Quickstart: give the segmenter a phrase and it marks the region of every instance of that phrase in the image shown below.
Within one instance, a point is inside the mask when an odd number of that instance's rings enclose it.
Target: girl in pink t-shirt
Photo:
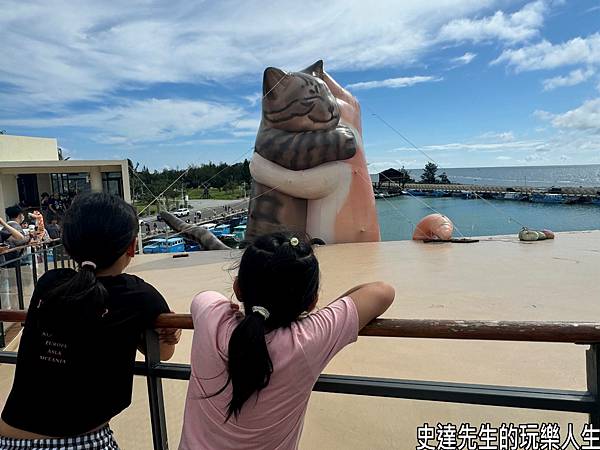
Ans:
[[[188,389],[180,450],[215,449],[297,449],[310,394],[319,375],[329,362],[342,348],[356,340],[360,329],[391,306],[395,290],[385,283],[377,282],[354,287],[324,308],[313,312],[317,303],[319,287],[319,264],[308,239],[286,233],[275,233],[257,238],[244,252],[233,287],[236,297],[243,304],[244,316],[226,297],[216,292],[202,292],[194,298],[191,306],[194,328],[191,357],[192,371]]]

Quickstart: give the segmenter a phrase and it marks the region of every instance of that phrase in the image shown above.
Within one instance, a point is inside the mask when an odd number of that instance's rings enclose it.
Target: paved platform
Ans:
[[[558,233],[556,240],[530,243],[519,242],[515,237],[492,237],[475,244],[424,244],[410,241],[326,246],[317,250],[323,271],[320,303],[324,305],[354,284],[381,279],[396,286],[396,302],[384,316],[393,318],[600,321],[600,264],[600,231],[588,232]],[[409,379],[462,382],[585,390],[585,346],[570,344],[543,344],[360,337],[358,342],[346,349],[333,360],[325,372]],[[586,415],[528,410],[315,393],[311,398],[301,444],[302,449],[415,449],[416,427],[425,423],[468,422],[476,426],[485,421],[497,426],[503,423],[558,422],[565,431],[569,421],[580,431]],[[192,295],[201,290],[216,289],[230,296],[233,274],[230,270],[239,257],[239,251],[197,252],[186,258],[174,259],[168,255],[146,255],[136,258],[131,271],[157,287],[177,312],[187,312]],[[123,449],[150,449],[151,445],[146,386],[144,378],[136,378],[133,405],[113,421],[112,425]],[[170,448],[177,448],[187,382],[164,381]],[[189,362],[191,334],[185,333],[172,361]],[[0,365],[0,405],[10,385],[14,368]]]

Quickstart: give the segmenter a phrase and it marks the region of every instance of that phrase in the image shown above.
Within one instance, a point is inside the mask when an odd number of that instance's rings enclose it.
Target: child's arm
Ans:
[[[0,217],[0,225],[10,234],[13,239],[20,241],[25,240],[25,236],[16,229],[8,224],[5,220]]]
[[[167,361],[173,356],[175,349],[175,345],[178,343],[181,336],[181,329],[155,329],[159,336],[160,358],[161,361]],[[140,342],[137,348],[141,353],[145,355],[145,347],[143,343],[144,342]]]
[[[381,281],[358,285],[337,298],[349,296],[355,304],[357,309],[359,320],[359,330],[366,326],[369,322],[382,314],[390,307],[394,300],[395,294],[395,289],[390,285]]]
[[[171,328],[167,329],[163,329],[165,328],[157,330],[159,334],[160,350],[160,357],[161,361],[168,361],[173,356],[175,349],[175,345],[178,343],[181,336],[181,329],[177,329]]]

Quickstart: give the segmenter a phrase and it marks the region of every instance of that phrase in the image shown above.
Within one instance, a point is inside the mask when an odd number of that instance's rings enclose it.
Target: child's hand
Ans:
[[[239,318],[243,317],[243,313],[240,310],[240,305],[232,301],[230,304],[231,309],[235,316]]]
[[[162,328],[158,330],[159,338],[159,342],[170,345],[175,345],[179,342],[181,335],[181,329],[173,328]]]

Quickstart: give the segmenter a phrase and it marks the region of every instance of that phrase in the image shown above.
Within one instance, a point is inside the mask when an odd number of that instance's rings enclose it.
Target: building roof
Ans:
[[[122,167],[127,167],[128,160],[58,160],[56,161],[0,161],[0,173],[68,173],[88,171],[93,167],[98,167],[102,171],[121,171]]]

